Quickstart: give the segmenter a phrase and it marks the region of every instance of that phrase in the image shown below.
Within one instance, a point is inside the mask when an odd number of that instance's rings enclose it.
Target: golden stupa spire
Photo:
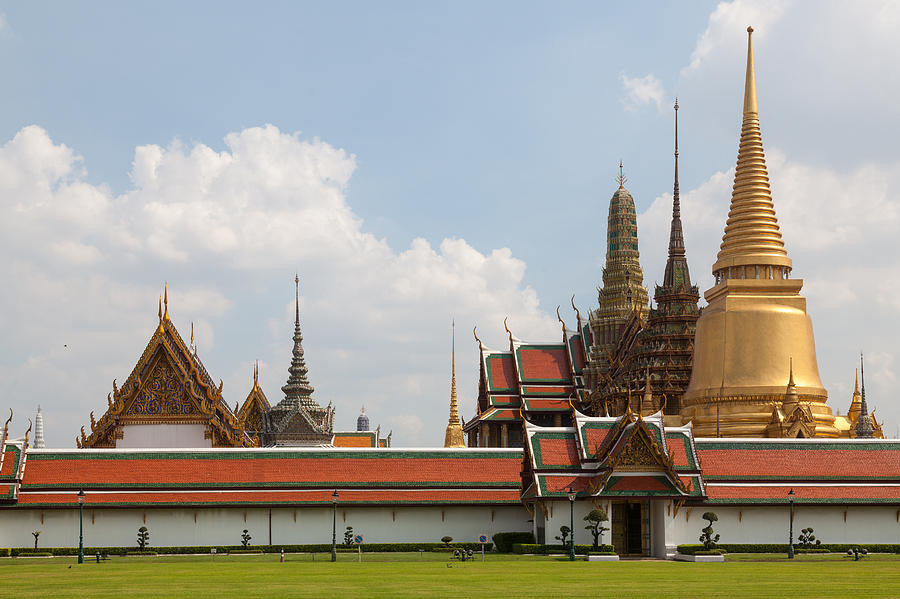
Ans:
[[[167,282],[164,285],[164,296],[163,303],[164,307],[163,320],[169,320],[168,308],[167,291]]]
[[[752,42],[753,27],[748,27],[748,44],[742,129],[730,208],[722,241],[713,273],[721,276],[716,279],[740,278],[777,279],[787,278],[791,267],[791,261],[787,255],[777,220],[770,188],[759,122]]]
[[[451,390],[450,405],[450,413],[448,425],[446,429],[444,447],[465,447],[464,437],[458,411],[458,402],[455,375],[455,321],[453,321],[452,326]]]

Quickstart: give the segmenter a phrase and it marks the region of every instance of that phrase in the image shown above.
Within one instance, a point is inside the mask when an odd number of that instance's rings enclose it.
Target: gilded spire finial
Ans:
[[[168,307],[167,294],[167,281],[164,285],[164,294],[163,301],[164,309],[163,320],[169,321]]]
[[[859,369],[856,369],[855,374],[855,383],[853,395],[858,395],[860,394],[859,385]]]
[[[791,388],[795,387],[795,385],[793,377],[792,356],[789,359],[789,381],[788,386]]]
[[[623,162],[620,158],[619,167],[619,173],[616,180],[617,180],[620,189],[624,187],[624,183],[628,180],[624,174],[623,167]]]
[[[455,319],[453,319],[451,325],[451,336],[452,340],[451,345],[451,384],[450,411],[448,424],[445,434],[445,447],[465,447],[465,445],[462,428],[458,411],[458,401],[455,374]]]
[[[744,102],[743,111],[745,114],[750,113],[758,113],[755,79],[755,73],[753,56],[752,37],[753,29],[751,25],[747,27],[748,36],[747,67],[746,73]]]
[[[717,260],[712,269],[718,281],[737,278],[788,279],[792,263],[786,251],[778,223],[770,188],[759,122],[752,42],[752,26],[748,30],[748,48],[742,128],[730,208]]]
[[[163,318],[162,303],[162,296],[159,297],[158,313],[158,317],[160,321],[161,322]]]

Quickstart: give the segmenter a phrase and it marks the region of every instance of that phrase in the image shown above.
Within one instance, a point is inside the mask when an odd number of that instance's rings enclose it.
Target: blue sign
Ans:
[[[359,534],[356,534],[353,539],[354,543],[359,545],[360,544],[363,542],[363,536]]]
[[[487,543],[488,538],[487,535],[483,535],[483,534],[478,537],[479,541],[479,543],[483,544]]]

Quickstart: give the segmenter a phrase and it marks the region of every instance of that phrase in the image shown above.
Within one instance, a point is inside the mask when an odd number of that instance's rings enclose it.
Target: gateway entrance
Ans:
[[[649,501],[622,501],[612,503],[612,542],[615,552],[620,555],[629,556],[642,556],[649,555],[650,544],[649,539],[650,528],[649,517]]]

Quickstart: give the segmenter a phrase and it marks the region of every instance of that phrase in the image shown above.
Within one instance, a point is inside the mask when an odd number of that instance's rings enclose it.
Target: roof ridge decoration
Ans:
[[[756,90],[752,40],[753,27],[748,27],[748,44],[742,128],[730,208],[717,260],[712,269],[718,280],[729,277],[727,271],[732,266],[778,267],[790,270],[792,263],[785,248],[778,223],[770,188],[760,128]],[[726,271],[724,277],[720,273]]]

